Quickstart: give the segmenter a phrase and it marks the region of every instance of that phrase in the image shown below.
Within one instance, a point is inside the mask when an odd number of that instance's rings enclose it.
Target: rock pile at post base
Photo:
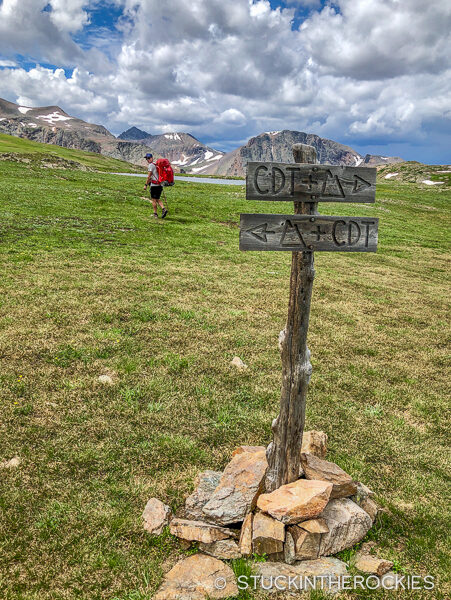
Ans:
[[[306,566],[331,556],[360,542],[371,528],[377,513],[377,506],[372,498],[373,494],[364,484],[355,481],[337,465],[325,460],[327,437],[325,433],[312,431],[304,434],[301,457],[301,475],[298,480],[283,486],[270,493],[265,493],[264,482],[267,469],[266,450],[263,446],[243,446],[234,451],[230,461],[223,472],[208,471],[199,475],[196,490],[187,498],[183,512],[169,521],[170,532],[181,540],[185,548],[195,542],[203,556],[224,560],[254,555],[266,555],[268,562],[283,562],[293,567],[304,561]],[[169,512],[150,500],[143,516],[147,531],[160,531],[160,525],[169,518]],[[157,522],[149,526],[152,520],[148,510],[154,505],[159,511]],[[225,597],[221,595],[211,595],[216,598]],[[166,578],[164,585],[169,585]]]

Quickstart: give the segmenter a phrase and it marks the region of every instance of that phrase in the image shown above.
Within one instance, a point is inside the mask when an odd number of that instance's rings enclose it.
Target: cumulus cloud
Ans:
[[[73,33],[89,36],[90,9],[98,5],[97,0],[52,0],[48,8],[46,0],[4,0],[0,7],[0,52],[6,61],[14,61],[16,54],[41,55],[41,60],[63,66],[78,65],[69,77],[60,69],[0,69],[0,95],[12,100],[27,98],[35,105],[58,104],[74,115],[103,123],[117,133],[133,124],[155,133],[173,130],[187,131],[207,140],[222,140],[223,148],[233,140],[241,140],[266,130],[295,129],[311,132],[349,144],[423,143],[430,131],[437,141],[449,126],[451,98],[449,90],[451,6],[440,0],[429,0],[427,7],[418,0],[337,0],[324,6],[315,0],[286,0],[278,9],[267,0],[234,0],[233,4],[218,0],[171,0],[171,4],[155,0],[109,0],[123,11],[111,36],[112,42],[107,49],[105,41],[88,52],[75,43]],[[309,9],[298,30],[293,26],[296,9]]]

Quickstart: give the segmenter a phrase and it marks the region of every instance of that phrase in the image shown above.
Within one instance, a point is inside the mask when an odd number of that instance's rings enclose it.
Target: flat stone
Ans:
[[[304,471],[306,479],[313,480],[320,480],[329,482],[333,484],[331,499],[353,496],[357,491],[357,485],[347,473],[336,464],[319,458],[313,455],[305,453],[301,453],[301,465]]]
[[[253,518],[253,513],[249,513],[246,517],[243,523],[242,527],[239,541],[239,545],[240,551],[243,556],[248,556],[252,554],[252,540]]]
[[[171,534],[184,540],[202,542],[208,544],[224,539],[236,537],[236,531],[199,521],[192,521],[184,519],[174,518],[170,524],[170,530]]]
[[[398,576],[399,575],[393,572],[394,571],[390,571],[380,577],[380,587],[384,589],[389,590],[403,589],[400,583],[398,582],[402,575]]]
[[[14,457],[8,460],[4,461],[0,463],[0,468],[4,468],[9,469],[18,467],[22,461],[22,459],[18,456],[14,456]]]
[[[108,375],[101,375],[98,377],[98,381],[103,384],[106,385],[113,385],[114,383],[113,378]]]
[[[307,453],[318,457],[324,459],[326,455],[327,449],[327,444],[328,438],[327,434],[321,431],[312,430],[310,431],[304,431],[303,436],[301,449],[301,453]]]
[[[301,522],[298,526],[311,533],[328,533],[329,529],[324,519],[320,518],[316,518],[318,519],[313,519],[306,521]]]
[[[232,539],[227,539],[214,542],[210,544],[206,544],[201,542],[199,544],[199,549],[203,552],[214,557],[219,559],[223,559],[227,560],[239,558],[241,556],[240,549],[237,542]]]
[[[377,575],[382,576],[388,572],[393,566],[393,562],[387,560],[381,559],[371,555],[365,554],[358,554],[356,559],[355,566],[358,570],[363,572]]]
[[[330,577],[332,582],[331,591],[338,591],[337,584],[333,584],[334,579],[341,577],[347,574],[347,567],[345,563],[335,558],[322,558],[320,559],[304,561],[291,565],[275,562],[256,563],[254,566],[255,572],[263,578],[261,581],[265,589],[269,593],[279,593],[282,591],[287,591],[298,597],[297,591],[300,589],[311,589],[310,583],[316,583],[316,588],[321,589],[322,581],[325,589],[328,580],[319,580],[315,582],[314,577]],[[304,578],[310,578],[307,583]],[[276,581],[277,576],[281,577]],[[290,583],[290,577],[293,578]]]
[[[376,503],[376,502],[370,498],[366,499],[360,503],[360,507],[370,516],[373,522],[374,522],[375,519],[378,513],[379,509]]]
[[[208,470],[198,475],[196,482],[196,488],[192,494],[186,499],[185,506],[185,513],[187,518],[195,520],[201,520],[205,518],[202,512],[205,505],[210,499],[219,483],[222,473],[216,471]]]
[[[144,523],[144,529],[154,536],[157,536],[161,534],[165,526],[169,525],[169,521],[171,514],[171,508],[156,498],[151,498],[146,505],[142,516]]]
[[[271,554],[282,552],[285,539],[285,528],[284,524],[277,520],[264,514],[259,512],[254,515],[252,533],[253,552],[261,555],[266,554],[270,555]]]
[[[196,554],[177,563],[166,575],[163,582],[153,600],[191,600],[220,599],[237,596],[238,590],[235,575],[230,567],[217,559],[203,554]],[[223,589],[218,589],[217,582],[221,582]]]
[[[332,499],[322,513],[321,516],[326,522],[330,532],[322,534],[321,539],[319,556],[325,556],[332,555],[345,549],[353,546],[362,540],[372,525],[372,521],[369,515],[355,503],[348,498]]]
[[[295,549],[295,542],[293,537],[289,530],[292,528],[287,528],[284,546],[284,563],[291,565],[296,562]]]
[[[238,369],[238,371],[243,371],[248,369],[248,366],[237,356],[235,356],[232,360],[230,364]]]
[[[321,533],[311,533],[303,529],[299,526],[294,525],[289,528],[289,530],[294,542],[294,548],[295,560],[317,559],[319,555]]]
[[[203,508],[204,518],[220,525],[225,525],[243,521],[246,515],[255,507],[257,499],[263,490],[265,474],[268,466],[264,447],[249,447],[243,446],[235,452],[223,473],[219,483],[210,500]]]
[[[276,490],[268,494],[263,494],[258,498],[257,505],[263,512],[267,513],[286,524],[296,524],[302,521],[316,518],[325,508],[329,500],[332,489],[332,484],[324,481],[318,481],[301,479],[296,481],[282,486]]]

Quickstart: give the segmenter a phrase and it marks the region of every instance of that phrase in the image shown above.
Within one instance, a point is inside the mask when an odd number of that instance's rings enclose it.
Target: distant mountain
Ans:
[[[233,176],[245,176],[247,161],[262,161],[293,162],[292,146],[296,143],[308,144],[314,146],[317,151],[318,162],[322,164],[359,166],[365,164],[372,166],[376,164],[388,164],[388,162],[397,162],[402,159],[393,159],[385,157],[382,162],[376,162],[383,157],[374,157],[367,154],[365,158],[350,147],[316,135],[297,131],[284,130],[263,133],[250,139],[247,144],[225,155],[213,165],[205,167],[200,171],[204,174],[217,174]]]
[[[224,153],[207,146],[190,134],[178,132],[168,133],[157,135],[151,135],[135,127],[133,127],[117,136],[121,139],[126,139],[145,144],[153,149],[154,154],[167,158],[176,169],[194,173],[199,172],[218,161],[224,156]]]
[[[362,162],[362,166],[367,166],[372,167],[391,164],[399,163],[404,162],[404,159],[399,157],[387,157],[379,155],[374,155],[366,154]]]
[[[127,130],[121,133],[118,137],[118,139],[130,141],[140,141],[152,135],[136,127],[132,127]]]
[[[169,159],[176,170],[194,173],[245,176],[247,161],[270,161],[293,162],[292,145],[299,142],[316,147],[319,163],[337,165],[355,165],[376,166],[402,162],[402,158],[370,155],[363,156],[348,146],[313,134],[289,130],[266,132],[252,138],[244,145],[228,153],[223,152],[207,146],[188,133],[176,132],[152,135],[136,127],[132,127],[120,134],[117,138],[103,126],[89,123],[69,115],[58,106],[31,108],[0,99],[0,132],[40,142],[99,153],[109,157],[124,160],[134,164],[145,166],[144,154],[151,151],[156,157],[163,156]]]
[[[52,106],[33,108],[18,105],[0,98],[0,132],[36,141],[69,148],[95,152],[113,158],[124,160],[134,164],[144,165],[145,161],[143,157],[146,151],[151,150],[138,143],[119,140],[104,127],[96,124],[91,124],[67,114],[64,110],[57,106]]]

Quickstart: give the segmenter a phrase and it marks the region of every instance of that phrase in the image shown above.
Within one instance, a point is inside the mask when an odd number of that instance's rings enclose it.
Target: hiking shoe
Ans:
[[[162,218],[164,219],[168,213],[168,211],[165,207],[162,212]]]
[[[153,217],[156,218],[158,218],[158,214],[157,213],[153,213]]]

